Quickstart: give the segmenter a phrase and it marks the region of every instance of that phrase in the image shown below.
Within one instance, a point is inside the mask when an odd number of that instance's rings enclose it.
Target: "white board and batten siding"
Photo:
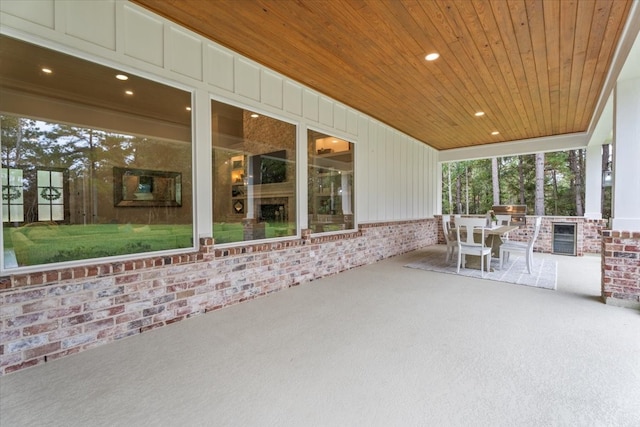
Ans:
[[[138,6],[123,0],[77,1],[55,0],[3,0],[0,4],[0,31],[4,34],[55,49],[193,91],[194,95],[196,157],[195,180],[197,184],[198,228],[200,236],[211,235],[211,203],[207,201],[211,193],[211,173],[209,101],[212,97],[296,123],[304,130],[307,126],[355,142],[355,213],[357,223],[367,223],[428,218],[437,212],[438,178],[438,152],[430,147],[355,110]],[[300,206],[299,219],[307,218],[306,206]],[[306,151],[306,141],[301,141],[299,148]],[[307,179],[305,171],[299,174],[299,179]]]

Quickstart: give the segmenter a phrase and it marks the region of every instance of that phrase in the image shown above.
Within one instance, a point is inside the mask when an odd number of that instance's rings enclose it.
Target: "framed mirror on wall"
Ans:
[[[118,207],[129,207],[140,206],[144,207],[153,206],[173,206],[178,207],[182,205],[181,188],[181,173],[177,172],[159,171],[113,167],[114,179],[114,205]]]

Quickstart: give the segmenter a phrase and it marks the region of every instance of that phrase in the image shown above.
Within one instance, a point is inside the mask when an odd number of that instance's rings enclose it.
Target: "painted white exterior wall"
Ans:
[[[306,200],[306,168],[306,127],[310,127],[355,142],[355,218],[358,223],[407,220],[432,217],[437,211],[438,179],[438,156],[436,150],[351,108],[125,0],[76,1],[58,0],[3,0],[0,4],[0,31],[4,34],[153,79],[175,84],[194,93],[195,189],[197,208],[197,232],[200,237],[211,237],[211,172],[210,99],[213,97],[299,124],[299,148],[298,200]],[[303,202],[298,213],[302,228],[306,228],[307,208]]]

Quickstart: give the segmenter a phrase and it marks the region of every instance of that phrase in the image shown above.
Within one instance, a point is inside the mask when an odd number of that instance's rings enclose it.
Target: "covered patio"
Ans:
[[[181,175],[180,186],[171,181],[171,204],[153,212],[180,213],[186,243],[91,257],[77,246],[71,260],[0,265],[0,425],[128,426],[135,425],[309,426],[536,425],[638,425],[640,330],[640,174],[636,173],[640,156],[640,1],[595,2],[578,14],[578,2],[383,2],[327,1],[332,7],[306,7],[319,2],[208,2],[209,11],[198,1],[117,0],[84,2],[3,0],[0,4],[0,37],[103,71],[113,86],[115,70],[180,93],[185,102],[173,105],[150,97],[145,100],[151,107],[178,107],[184,125],[136,112],[130,137],[149,132],[169,147],[161,169],[151,164],[114,175],[121,165],[107,161],[98,197],[59,209],[78,218],[51,227],[106,228],[131,236],[160,231],[160,241],[173,230],[151,230],[150,200],[122,197],[132,172],[143,196]],[[442,250],[442,166],[445,162],[586,148],[586,215],[574,219],[546,217],[535,258],[558,260],[557,289],[550,290],[404,267],[424,256],[427,248]],[[18,120],[43,118],[116,131],[131,118],[128,111],[110,111],[111,103],[61,91],[60,99],[49,99],[50,87],[17,80],[18,70],[8,84],[2,107]],[[261,204],[249,202],[249,160],[279,152],[261,148],[285,134],[287,166]],[[330,154],[349,157],[351,182],[336,168],[333,187],[345,185],[340,210],[331,204],[313,212],[313,159]],[[551,255],[549,227],[561,220],[578,224],[577,256]],[[564,64],[587,64],[598,82],[578,77],[560,61],[560,38],[573,47],[573,34],[561,33],[560,7],[570,9],[562,17],[582,24],[576,50],[562,57]],[[612,142],[613,218],[602,218],[600,145]],[[551,67],[536,67],[527,38],[543,36],[545,6],[552,30]],[[432,68],[422,61],[431,40],[437,40],[446,55]],[[476,25],[426,25],[446,15],[455,23],[478,7]],[[19,221],[5,227],[29,231],[22,243],[32,245],[47,228],[28,227]],[[375,37],[388,55],[347,55],[346,47],[375,47]],[[252,118],[275,120],[278,132],[250,133]],[[309,138],[314,133],[349,148],[332,154]],[[135,161],[157,160],[158,147],[139,137],[143,153]],[[526,79],[553,69],[558,81],[535,85]],[[378,12],[398,21],[405,38],[396,39]],[[237,222],[225,242],[213,229],[231,218]],[[270,231],[253,211],[259,207],[266,218],[290,222]],[[467,32],[470,28],[497,37],[480,44]],[[170,162],[184,157],[189,166],[175,176]],[[225,152],[219,141],[243,142],[242,150]],[[359,59],[380,74],[366,75],[349,59]],[[535,88],[556,100],[534,106]],[[360,31],[334,23],[359,17]],[[588,51],[593,63],[584,60],[592,33],[601,43]],[[502,39],[516,52],[513,72]],[[88,77],[85,88],[114,87]],[[119,224],[117,215],[97,215],[106,211],[137,217]],[[473,60],[487,57],[487,65],[477,74]],[[475,55],[461,47],[464,39],[474,41]],[[298,68],[289,62],[307,59],[319,62]],[[559,101],[571,99],[574,121]],[[484,17],[495,24],[490,32],[477,22]],[[309,47],[308,27],[321,42]],[[325,65],[336,56],[331,81]],[[206,24],[224,34],[208,34]],[[244,42],[251,52],[229,42]],[[499,73],[504,84],[491,83]],[[481,107],[485,120],[474,114]]]
[[[558,258],[558,289],[554,291],[411,269],[403,266],[423,256],[421,249],[319,280],[245,304],[230,307],[115,343],[1,378],[2,425],[129,426],[133,425],[306,426],[403,426],[436,425],[459,426],[567,425],[634,426],[640,421],[637,404],[640,399],[637,356],[640,352],[640,317],[637,311],[603,305],[600,300],[600,256],[571,257],[541,254],[535,256]]]

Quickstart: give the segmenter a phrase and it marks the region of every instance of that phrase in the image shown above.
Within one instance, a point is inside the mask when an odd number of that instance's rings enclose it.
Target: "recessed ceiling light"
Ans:
[[[483,111],[479,111],[475,113],[475,116],[479,117],[484,115],[485,113]]]
[[[127,90],[126,89],[125,94],[130,96],[133,95],[133,91],[129,90]]]
[[[495,131],[491,132],[491,135],[497,135],[501,132]]]
[[[52,70],[48,68],[42,68],[41,71],[46,74],[52,74]]]
[[[439,58],[440,55],[439,54],[434,52],[426,55],[425,58],[428,61],[433,61]]]
[[[117,76],[116,74],[116,78],[119,80],[125,81],[128,80],[128,76],[122,74],[118,74]]]
[[[192,108],[188,106],[186,107],[186,111],[192,111]]]
[[[254,113],[250,115],[252,116],[250,117],[254,118],[258,118],[259,116],[258,114]]]

